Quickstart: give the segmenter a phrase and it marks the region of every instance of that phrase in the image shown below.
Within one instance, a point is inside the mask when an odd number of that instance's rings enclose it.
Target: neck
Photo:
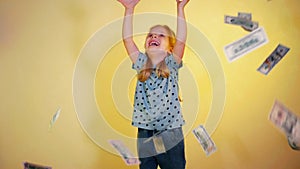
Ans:
[[[150,58],[150,60],[154,68],[157,66],[155,65],[157,65],[164,60],[165,56],[163,57],[159,57],[161,58],[156,57],[154,58]]]
[[[152,51],[148,51],[147,54],[147,55],[151,62],[154,67],[156,67],[156,65],[164,60],[167,55],[167,52],[165,51],[154,51],[156,52]]]

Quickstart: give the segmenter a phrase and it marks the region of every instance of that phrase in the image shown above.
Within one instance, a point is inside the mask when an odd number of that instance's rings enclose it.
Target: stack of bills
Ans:
[[[115,148],[121,156],[123,160],[124,160],[127,165],[139,165],[140,163],[139,159],[133,156],[133,155],[129,150],[123,143],[121,140],[109,140],[109,142],[111,145],[111,146]]]
[[[300,145],[300,118],[298,117],[293,113],[285,106],[283,104],[276,100],[273,106],[269,116],[269,120],[282,132],[285,134],[288,139],[289,143],[290,146],[294,149],[299,149]]]
[[[199,126],[193,130],[193,133],[196,138],[202,147],[202,148],[206,154],[208,156],[215,152],[217,149],[215,144],[210,137],[205,129],[201,124],[200,126]]]
[[[233,16],[225,15],[224,18],[224,22],[227,24],[238,25],[240,26],[247,31],[252,31],[258,28],[259,25],[258,22],[252,21],[252,14],[250,13],[238,12],[238,16]]]
[[[263,74],[267,75],[273,68],[287,53],[290,49],[287,47],[280,44],[276,47],[276,48],[267,58],[261,65],[257,70]]]

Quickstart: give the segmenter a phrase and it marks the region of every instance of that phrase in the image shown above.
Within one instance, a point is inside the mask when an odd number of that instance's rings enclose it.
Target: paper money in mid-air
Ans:
[[[263,74],[267,75],[273,68],[287,53],[290,49],[287,47],[280,44],[276,47],[276,48],[265,60],[257,70]]]
[[[49,130],[52,128],[54,124],[57,120],[60,114],[61,110],[61,108],[58,108],[56,112],[53,116],[50,122],[49,126]]]
[[[229,24],[243,26],[241,27],[248,31],[253,31],[259,27],[259,26],[258,22],[250,20],[252,19],[252,15],[249,13],[242,13],[240,12],[236,18],[236,16],[232,16],[226,15],[224,17],[224,22],[227,24]]]
[[[129,149],[125,146],[121,140],[109,140],[109,142],[111,145],[111,146],[115,148],[121,156],[123,160],[124,160],[127,165],[139,165],[140,163],[139,159],[133,155]]]
[[[275,102],[269,115],[269,119],[279,130],[285,134],[288,139],[289,145],[294,149],[298,149],[300,146],[300,118],[295,114],[288,109],[287,107],[277,100],[275,100]]]
[[[202,148],[206,154],[208,156],[215,152],[217,149],[215,144],[212,140],[210,136],[208,134],[205,128],[201,125],[198,126],[198,127],[193,130],[193,133],[196,138],[200,144],[201,144]]]
[[[277,127],[287,136],[291,136],[293,134],[293,130],[296,125],[298,120],[299,120],[297,116],[293,113],[284,105],[277,100],[275,100],[275,102],[273,106],[269,116],[269,120]]]
[[[239,18],[243,18],[251,21],[252,19],[252,14],[250,13],[242,12],[238,12],[238,16]],[[253,24],[254,22],[254,26],[253,27],[249,29],[249,28],[243,25],[241,26],[244,30],[248,31],[252,31],[258,28],[259,25],[257,21],[256,23],[254,20]]]
[[[166,151],[163,140],[161,136],[154,136],[153,139],[154,146],[156,150],[156,151],[158,154],[165,153]]]
[[[268,39],[263,27],[261,27],[259,28],[245,36],[240,39],[225,46],[224,49],[225,54],[229,62],[231,62],[241,57],[259,47],[267,43],[268,41]]]

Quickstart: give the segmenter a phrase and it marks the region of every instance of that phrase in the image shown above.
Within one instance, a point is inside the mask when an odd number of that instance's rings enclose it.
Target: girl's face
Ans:
[[[160,26],[156,26],[156,27],[151,28],[149,33],[148,34],[146,38],[145,47],[146,50],[161,50],[165,51],[170,52],[169,37],[168,31],[164,27]]]

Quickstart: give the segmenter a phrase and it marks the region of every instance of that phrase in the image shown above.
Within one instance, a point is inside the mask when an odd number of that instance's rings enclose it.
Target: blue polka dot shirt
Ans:
[[[177,128],[182,126],[185,122],[183,118],[181,110],[181,106],[178,97],[178,69],[182,67],[182,63],[178,64],[174,59],[173,55],[168,55],[164,60],[170,71],[170,74],[168,78],[158,77],[153,69],[153,71],[148,79],[144,82],[137,80],[134,99],[134,110],[132,118],[132,125],[137,127],[146,129],[151,130],[160,130]],[[142,70],[147,60],[147,56],[143,53],[140,53],[135,64],[131,65],[133,69],[137,70],[137,74]]]

